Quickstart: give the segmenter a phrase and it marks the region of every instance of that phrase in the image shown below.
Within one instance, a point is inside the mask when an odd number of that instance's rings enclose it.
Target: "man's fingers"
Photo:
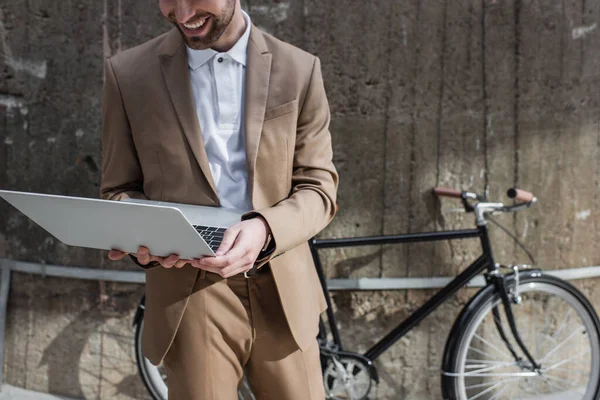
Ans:
[[[245,263],[241,262],[233,265],[232,266],[221,269],[221,271],[220,275],[224,278],[228,278],[235,275],[245,272],[249,270],[253,267],[253,263]]]
[[[189,262],[191,260],[179,259],[174,265],[175,268],[182,268],[185,264]]]
[[[235,224],[237,225],[232,226],[225,231],[223,238],[215,254],[219,256],[226,254],[233,246],[236,240],[236,239],[240,232],[240,224]]]
[[[254,261],[251,255],[247,254],[231,264],[224,267],[218,267],[207,265],[199,264],[199,268],[204,269],[207,271],[215,273],[219,275],[224,278],[228,278],[235,275],[242,273],[251,269],[254,265]]]
[[[225,268],[214,267],[204,266],[200,266],[199,268],[207,271],[213,273],[217,274],[224,278],[228,278],[235,275],[245,272],[252,268],[253,264],[238,264]]]
[[[137,258],[137,259],[139,263],[143,265],[147,265],[151,260],[151,256],[149,252],[148,248],[144,247],[145,246],[140,246],[137,253],[133,255]]]
[[[207,266],[212,268],[219,267],[221,268],[228,267],[234,264],[238,264],[240,261],[244,264],[250,263],[250,248],[244,246],[236,245],[225,255],[213,257],[208,257],[202,258],[199,262],[200,266]]]
[[[173,254],[166,258],[165,258],[163,262],[162,261],[162,266],[166,268],[170,268],[174,266],[179,260],[179,256],[175,254]]]
[[[203,270],[203,264],[201,264],[201,260],[203,259],[193,259],[195,260],[191,260],[190,263],[193,267],[198,268],[202,268]],[[211,256],[210,258],[212,258]]]
[[[149,250],[148,248],[144,246],[140,246],[138,249],[137,255],[138,254],[149,254]]]
[[[151,256],[149,262],[157,262],[162,266],[163,263],[165,259],[165,257],[153,256]]]
[[[149,249],[143,246],[140,246],[137,253],[131,254],[136,257],[138,262],[142,265],[147,265],[151,262],[157,262],[166,268],[170,268],[174,266],[177,268],[181,268],[187,263],[191,262],[191,260],[180,259],[178,255],[173,254],[167,258],[163,257],[151,255]],[[111,260],[119,260],[129,253],[118,251],[120,250],[110,250],[108,255]]]
[[[110,250],[108,254],[108,258],[113,261],[116,261],[121,259],[128,254],[128,253],[116,250]]]

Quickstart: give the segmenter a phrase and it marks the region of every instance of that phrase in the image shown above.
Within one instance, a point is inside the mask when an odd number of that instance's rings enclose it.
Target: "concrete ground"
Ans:
[[[2,388],[0,392],[0,400],[78,400],[72,398],[52,395],[38,392],[31,391],[9,385],[2,385]],[[561,393],[557,395],[553,395],[530,398],[527,400],[562,400],[566,398],[573,398],[571,397],[580,393],[578,392],[569,393]]]
[[[0,393],[0,400],[75,400],[75,399],[66,397],[58,396],[37,392],[27,390],[9,385],[2,385]]]

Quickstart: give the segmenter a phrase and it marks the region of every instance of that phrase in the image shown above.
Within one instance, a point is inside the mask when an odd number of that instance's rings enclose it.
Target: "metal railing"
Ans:
[[[16,272],[74,279],[94,280],[127,283],[145,283],[145,271],[127,271],[63,266],[51,265],[4,259],[0,259],[0,389],[3,383],[4,340],[9,289],[10,285],[11,273]],[[327,280],[328,290],[349,290],[353,291],[362,290],[394,290],[417,289],[433,289],[445,286],[454,277],[412,277],[410,278],[375,278],[331,279]],[[590,266],[586,267],[554,270],[544,270],[545,273],[567,280],[583,279],[600,277],[600,266]],[[483,276],[478,276],[469,282],[468,287],[481,287],[485,285]]]

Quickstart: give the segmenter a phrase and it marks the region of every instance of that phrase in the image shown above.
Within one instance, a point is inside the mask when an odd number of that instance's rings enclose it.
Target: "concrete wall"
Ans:
[[[549,269],[599,265],[600,159],[600,2],[580,0],[515,0],[299,1],[251,0],[243,3],[258,26],[321,57],[332,114],[335,161],[341,176],[339,215],[321,236],[332,237],[449,229],[472,226],[472,217],[451,212],[457,203],[433,199],[428,190],[436,184],[480,191],[489,182],[493,199],[504,200],[504,190],[514,184],[534,192],[540,200],[536,207],[518,215],[498,218],[527,244],[541,266]],[[100,114],[103,58],[144,41],[169,28],[159,15],[156,1],[61,1],[18,0],[0,3],[0,188],[95,197],[100,180]],[[11,384],[42,391],[89,398],[141,398],[144,394],[133,364],[131,320],[142,286],[87,282],[14,274],[10,297],[5,358],[6,381]],[[458,310],[472,292],[463,291],[384,355],[378,365],[382,376],[379,399],[439,399],[439,368],[445,337]],[[388,277],[453,275],[468,264],[478,249],[476,241],[438,243],[324,251],[328,277]],[[347,348],[363,350],[431,295],[429,290],[335,293],[335,303]],[[0,258],[92,267],[133,269],[131,263],[109,263],[104,252],[67,248],[4,203],[0,205]],[[493,232],[498,261],[528,261],[522,252],[501,233]],[[600,306],[595,280],[577,283]]]

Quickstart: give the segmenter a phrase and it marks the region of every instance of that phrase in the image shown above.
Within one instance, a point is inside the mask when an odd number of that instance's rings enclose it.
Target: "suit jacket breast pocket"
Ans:
[[[270,108],[265,111],[265,116],[264,121],[268,121],[280,117],[291,114],[296,114],[297,108],[297,99],[271,108]]]

